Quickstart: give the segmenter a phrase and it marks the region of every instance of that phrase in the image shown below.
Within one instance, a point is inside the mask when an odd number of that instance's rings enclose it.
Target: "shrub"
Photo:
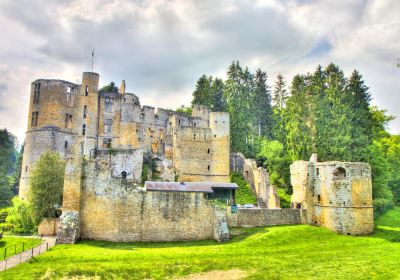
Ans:
[[[9,213],[7,217],[6,222],[13,225],[13,231],[18,233],[31,232],[35,230],[35,224],[33,219],[31,210],[27,202],[22,200],[15,196],[12,201],[13,206],[9,209]]]
[[[239,187],[239,188],[236,192],[236,203],[239,204],[257,204],[257,199],[252,190],[251,187],[248,182],[244,179],[242,175],[237,173],[231,173],[231,174],[230,178],[232,183],[236,183]]]

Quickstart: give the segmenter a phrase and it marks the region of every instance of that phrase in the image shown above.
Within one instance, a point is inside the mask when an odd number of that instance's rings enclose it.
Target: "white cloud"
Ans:
[[[95,48],[95,70],[101,74],[101,83],[105,84],[112,80],[119,84],[120,80],[125,79],[129,90],[140,96],[142,103],[160,107],[176,108],[183,103],[189,104],[193,88],[198,77],[203,74],[223,76],[231,61],[237,60],[254,70],[260,67],[269,73],[271,85],[275,76],[280,72],[289,79],[296,74],[314,70],[317,64],[338,63],[348,75],[354,68],[360,70],[371,89],[375,104],[387,109],[392,114],[398,114],[400,69],[395,67],[396,58],[400,56],[400,44],[397,39],[400,34],[400,1],[331,1],[295,0],[279,1],[275,0],[239,1],[232,0],[214,1],[157,0],[151,1],[106,0],[64,1],[9,1],[0,3],[0,30],[4,44],[0,44],[0,95],[3,101],[0,111],[0,127],[6,127],[22,139],[25,131],[30,82],[38,78],[60,78],[74,82],[79,81],[82,72],[90,69],[92,48]],[[400,133],[400,120],[396,120],[391,127],[393,132]]]

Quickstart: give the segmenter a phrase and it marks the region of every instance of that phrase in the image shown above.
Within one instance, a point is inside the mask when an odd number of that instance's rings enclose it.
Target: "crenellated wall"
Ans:
[[[81,85],[75,84],[60,80],[38,80],[32,83],[28,129],[26,135],[26,143],[23,159],[23,169],[20,182],[20,197],[25,199],[29,191],[29,176],[31,168],[45,151],[54,151],[59,152],[65,160],[72,156],[70,152],[72,146],[76,146],[77,156],[92,157],[96,150],[113,149],[141,149],[148,160],[156,165],[155,176],[168,181],[177,179],[189,181],[208,181],[229,182],[229,117],[228,113],[212,112],[206,106],[194,105],[192,116],[188,116],[169,110],[140,105],[139,99],[135,94],[125,92],[126,84],[122,83],[120,92],[99,92],[99,74],[91,72],[83,72]]]

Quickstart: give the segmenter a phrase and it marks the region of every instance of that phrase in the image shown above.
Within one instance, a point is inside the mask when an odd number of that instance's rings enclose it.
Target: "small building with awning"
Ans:
[[[208,199],[215,199],[226,202],[229,205],[235,205],[235,191],[240,187],[235,183],[208,182],[173,182],[151,181],[145,181],[145,190],[148,191],[174,192],[199,192],[207,194]]]

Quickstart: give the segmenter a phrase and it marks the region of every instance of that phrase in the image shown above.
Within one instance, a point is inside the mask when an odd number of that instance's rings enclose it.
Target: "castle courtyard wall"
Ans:
[[[231,227],[256,227],[278,225],[292,225],[299,224],[303,223],[303,217],[305,214],[305,210],[297,209],[291,209],[287,208],[281,209],[254,208],[253,208],[239,208],[237,213],[231,213],[228,209],[228,225]]]
[[[84,166],[84,178],[81,197],[80,222],[81,226],[80,233],[82,239],[91,239],[123,242],[132,241],[149,241],[153,242],[213,239],[215,235],[214,218],[214,209],[207,201],[206,194],[190,192],[149,192],[140,187],[137,176],[133,174],[129,178],[130,170],[136,171],[141,166],[143,157],[139,150],[134,152],[124,160],[120,159],[119,151],[116,155],[101,155],[94,159],[89,160]],[[121,170],[127,170],[128,175],[126,179],[119,176]],[[133,166],[123,166],[121,165],[133,162]],[[120,166],[115,166],[118,162]]]

